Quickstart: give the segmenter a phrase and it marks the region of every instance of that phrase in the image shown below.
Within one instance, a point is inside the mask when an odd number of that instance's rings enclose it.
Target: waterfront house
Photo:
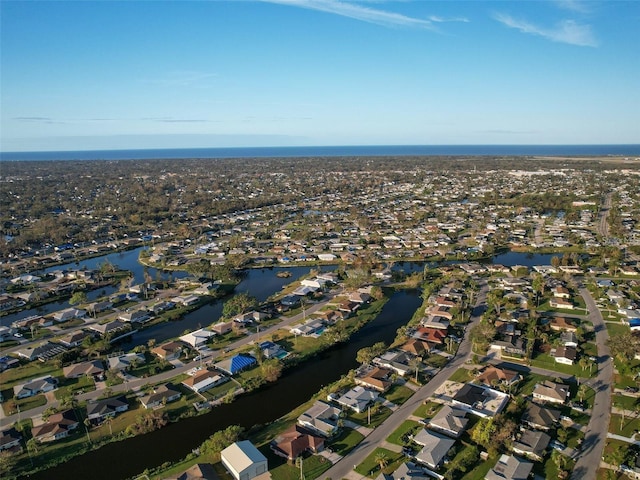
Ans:
[[[220,335],[223,335],[227,333],[232,331],[233,326],[233,322],[219,322],[211,327],[212,331]]]
[[[155,387],[151,394],[140,397],[139,399],[142,405],[147,409],[149,409],[163,406],[163,405],[177,400],[181,397],[181,393],[177,390],[169,383]]]
[[[10,428],[0,432],[0,451],[7,450],[11,450],[17,447],[19,448],[22,437],[18,431],[14,428]]]
[[[142,309],[133,311],[121,313],[117,318],[123,321],[129,323],[134,322],[143,323],[151,319],[150,318],[149,311],[145,309]]]
[[[189,378],[187,378],[182,383],[183,385],[197,393],[200,393],[230,380],[229,377],[208,369],[196,370]]]
[[[151,352],[155,355],[167,361],[175,360],[179,358],[185,346],[184,342],[172,341],[173,342],[168,342],[152,349]]]
[[[61,323],[72,320],[78,318],[83,318],[87,311],[74,308],[68,308],[63,310],[55,312],[53,315],[53,318],[56,322]]]
[[[58,342],[62,345],[68,348],[72,348],[81,345],[83,341],[86,337],[91,336],[91,333],[81,330],[72,332],[58,339]]]
[[[108,418],[114,418],[117,414],[128,410],[129,404],[124,396],[120,396],[87,403],[87,416],[90,421],[95,424],[98,424]]]
[[[38,426],[33,427],[31,431],[32,437],[39,442],[52,442],[69,436],[71,432],[77,428],[79,423],[73,410],[69,409],[61,412],[50,415],[46,422]]]
[[[277,455],[285,458],[290,461],[294,461],[299,456],[307,452],[314,454],[324,450],[324,438],[316,435],[297,424],[296,424],[272,440],[270,444],[271,450]]]
[[[164,477],[164,480],[218,480],[219,478],[212,464],[197,463],[191,467],[180,473],[169,477]]]
[[[235,480],[250,480],[268,472],[268,465],[266,457],[248,440],[244,440],[232,444],[220,452],[222,463]]]
[[[324,436],[329,437],[335,433],[338,429],[338,424],[341,413],[340,409],[324,402],[318,400],[308,409],[298,417],[297,422],[304,427]]]
[[[373,367],[371,368],[367,368],[355,375],[355,383],[364,387],[376,390],[382,393],[388,390],[393,384],[392,378],[393,372],[391,369],[379,367]]]
[[[401,376],[405,376],[414,370],[410,365],[411,360],[413,356],[406,352],[402,351],[390,350],[377,357],[372,360],[372,363],[379,366],[391,369]]]
[[[129,354],[117,355],[112,356],[107,358],[108,364],[108,369],[111,370],[121,371],[133,368],[136,366],[146,363],[146,359],[144,354],[136,353],[127,353]]]
[[[345,393],[336,399],[337,403],[358,413],[366,411],[370,404],[377,400],[379,395],[377,391],[370,390],[360,386],[356,386]]]
[[[212,337],[217,334],[213,332],[202,328],[179,337],[180,341],[181,341],[189,345],[193,348],[197,349],[205,345]]]
[[[230,358],[222,361],[215,364],[215,368],[227,374],[232,376],[241,371],[252,367],[257,364],[257,360],[252,356],[248,354],[238,354]]]

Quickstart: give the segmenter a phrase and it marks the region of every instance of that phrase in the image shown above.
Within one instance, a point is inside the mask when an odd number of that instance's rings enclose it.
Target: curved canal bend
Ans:
[[[422,302],[418,291],[399,291],[392,295],[378,316],[353,335],[347,343],[339,345],[288,371],[275,383],[252,393],[240,396],[233,403],[222,405],[203,415],[182,420],[157,431],[106,445],[97,450],[84,454],[56,467],[34,474],[30,478],[37,480],[49,480],[55,478],[91,478],[95,480],[111,480],[128,478],[166,462],[174,462],[183,458],[212,434],[231,425],[241,425],[247,430],[254,425],[272,422],[308,400],[324,386],[335,381],[352,369],[357,367],[356,354],[359,349],[380,341],[390,344],[394,339],[398,328],[408,322]]]

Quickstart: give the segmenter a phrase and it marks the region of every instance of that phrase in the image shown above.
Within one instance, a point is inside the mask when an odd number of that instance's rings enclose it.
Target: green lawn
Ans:
[[[423,427],[416,421],[409,420],[405,420],[398,428],[387,437],[387,441],[394,444],[403,446],[409,442],[402,439],[408,434],[414,434]]]
[[[633,397],[620,394],[613,394],[612,397],[613,404],[615,407],[622,408],[626,410],[630,410],[633,411],[640,403],[639,399]]]
[[[632,437],[635,432],[640,429],[640,419],[632,417],[626,416],[625,415],[624,420],[621,415],[616,414],[612,414],[609,429],[610,432],[627,437]]]
[[[524,379],[517,384],[517,392],[519,396],[527,396],[531,395],[534,389],[536,384],[544,382],[546,380],[550,380],[551,378],[546,376],[533,373],[527,373],[523,375]]]
[[[629,332],[629,326],[618,323],[606,322],[606,326],[609,336],[623,334]]]
[[[365,437],[357,431],[349,428],[343,428],[337,436],[331,440],[331,441],[327,446],[340,455],[344,456],[359,444]]]
[[[422,418],[432,418],[443,406],[443,404],[435,402],[428,401],[417,408],[413,413],[413,415]]]
[[[483,480],[487,474],[496,463],[498,459],[497,455],[496,457],[488,457],[486,461],[481,461],[475,468],[471,470],[463,476],[461,480]]]
[[[56,399],[60,400],[68,397],[72,397],[76,392],[82,393],[95,390],[96,387],[92,377],[85,376],[74,379],[62,379],[59,384],[59,387],[54,392]]]
[[[583,351],[583,354],[589,356],[597,356],[597,347],[595,343],[591,342],[587,342],[580,345]]]
[[[383,423],[392,413],[390,409],[379,404],[375,404],[371,409],[370,414],[370,423],[369,420],[369,412],[365,411],[361,413],[349,412],[347,416],[348,419],[360,425],[372,428],[376,427]]]
[[[591,373],[587,370],[583,371],[576,361],[573,365],[567,365],[555,362],[555,359],[548,354],[542,353],[538,353],[535,358],[531,360],[531,365],[535,367],[541,368],[558,372],[579,377],[592,377],[598,372],[593,368]]]
[[[287,460],[274,454],[267,443],[258,449],[264,454],[267,459],[269,467],[269,472],[273,480],[297,480],[301,478],[301,468],[294,463]],[[319,455],[306,455],[301,459],[302,465],[302,473],[305,479],[312,480],[321,477],[323,473],[331,467],[331,462]]]
[[[389,474],[396,470],[406,459],[401,453],[397,453],[387,449],[381,448],[376,448],[364,461],[355,468],[355,471],[361,475],[371,478],[376,478],[380,473],[380,466],[376,459],[379,455],[384,455],[386,465],[382,472]]]
[[[46,362],[34,361],[16,368],[12,368],[0,373],[0,384],[4,390],[15,385],[23,383],[30,379],[50,375],[54,377],[62,377],[62,368],[57,368],[53,362]]]
[[[449,381],[461,383],[465,383],[473,379],[472,372],[468,369],[464,368],[460,368],[449,377]]]
[[[432,367],[438,368],[442,368],[444,366],[448,363],[449,359],[441,355],[435,354],[431,354],[425,361],[426,364]]]
[[[400,385],[395,385],[383,395],[385,399],[397,405],[401,405],[407,401],[414,393],[414,391],[407,387]]]

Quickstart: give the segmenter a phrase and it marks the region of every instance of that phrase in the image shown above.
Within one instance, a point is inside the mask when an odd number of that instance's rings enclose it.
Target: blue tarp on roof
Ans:
[[[640,318],[633,318],[629,320],[629,323],[630,327],[636,327],[640,326]]]
[[[249,355],[243,355],[239,354],[231,358],[230,371],[232,375],[256,363],[256,359]]]

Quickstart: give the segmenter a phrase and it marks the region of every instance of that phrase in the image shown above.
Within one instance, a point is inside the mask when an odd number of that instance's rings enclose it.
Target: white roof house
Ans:
[[[414,438],[414,441],[423,447],[419,453],[414,457],[417,461],[433,469],[438,468],[451,448],[454,444],[455,440],[432,432],[423,428]]]
[[[339,404],[349,408],[359,413],[363,412],[372,402],[376,401],[379,395],[377,391],[369,390],[359,386],[357,386],[347,392],[336,400]]]
[[[180,337],[179,339],[195,348],[205,345],[209,338],[217,334],[213,332],[208,330],[201,329],[194,331]]]
[[[221,452],[221,461],[230,474],[237,480],[250,480],[268,472],[267,458],[249,441],[243,440],[232,444]]]

